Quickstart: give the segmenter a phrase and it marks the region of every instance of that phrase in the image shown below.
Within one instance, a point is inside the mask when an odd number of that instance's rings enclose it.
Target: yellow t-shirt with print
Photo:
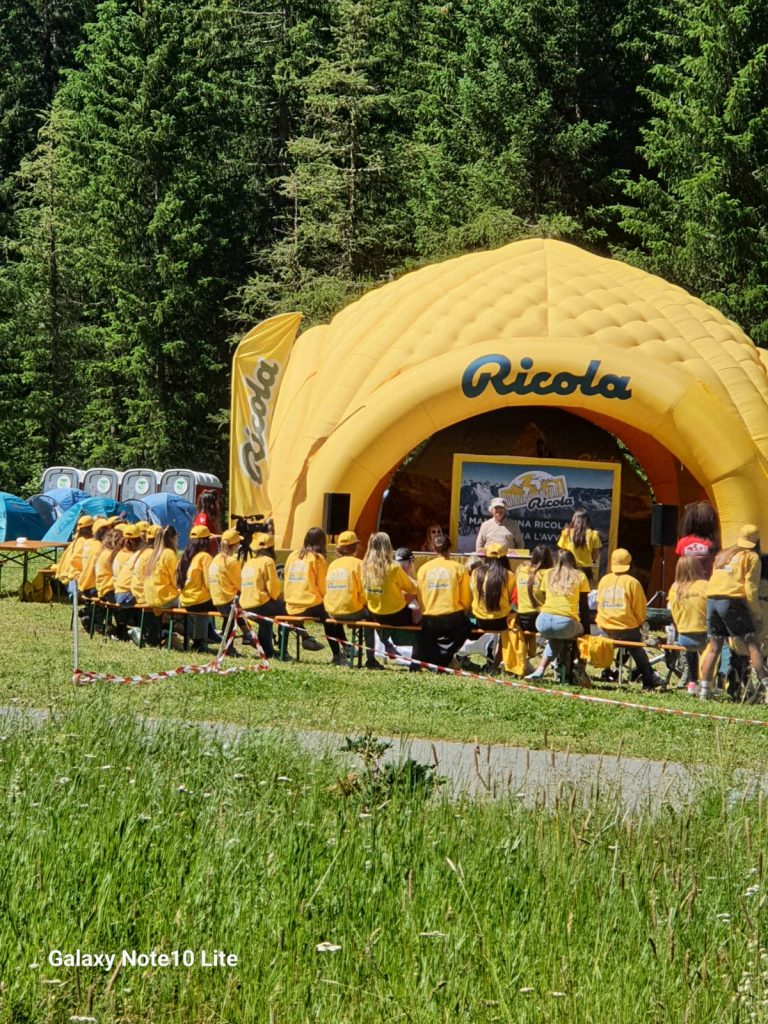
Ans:
[[[209,567],[208,580],[212,603],[217,606],[229,604],[239,592],[241,587],[242,569],[241,562],[236,554],[226,555],[220,552],[213,559]]]
[[[586,576],[582,572],[578,572],[577,577],[568,592],[564,594],[554,593],[549,589],[549,578],[554,569],[547,569],[540,574],[537,583],[536,593],[541,602],[540,611],[547,614],[566,617],[580,621],[580,594],[588,594],[590,589]]]
[[[597,609],[596,622],[598,627],[607,631],[633,629],[641,627],[645,622],[647,614],[647,603],[645,594],[639,581],[627,573],[617,573],[609,572],[600,580],[597,590]]]
[[[415,596],[417,592],[416,582],[409,576],[398,563],[393,562],[386,566],[384,582],[380,585],[376,585],[369,582],[363,582],[365,600],[370,613],[375,616],[382,615],[392,615],[402,610],[408,604],[404,595]]]
[[[668,595],[668,604],[678,634],[707,633],[707,579],[692,581],[681,595],[678,582],[674,582],[670,588]]]
[[[494,619],[508,616],[513,606],[513,597],[515,586],[515,572],[508,569],[505,583],[501,590],[498,610],[489,610],[485,602],[479,595],[477,583],[477,571],[473,572],[470,577],[470,588],[472,600],[471,613],[476,619]]]
[[[417,583],[419,599],[424,615],[432,616],[445,615],[471,608],[471,594],[466,570],[463,563],[439,556],[422,565],[417,574]]]
[[[281,592],[281,585],[278,577],[274,560],[270,556],[263,555],[248,560],[242,567],[241,572],[240,605],[247,610],[257,608],[279,597]]]
[[[213,556],[207,551],[197,552],[188,566],[186,578],[180,596],[180,602],[182,606],[191,606],[211,601],[211,595],[208,580],[208,572]]]
[[[322,603],[324,599],[327,570],[327,562],[324,556],[310,551],[302,559],[298,551],[289,555],[284,568],[284,597],[288,614],[299,615],[308,609]]]
[[[144,589],[145,603],[151,607],[159,607],[167,604],[179,596],[179,589],[176,582],[176,573],[178,565],[178,557],[176,551],[170,548],[164,548],[160,554],[150,574],[145,576]]]
[[[128,550],[122,549],[117,554],[114,559],[112,568],[114,577],[114,588],[116,593],[131,593],[132,566],[136,553]]]
[[[364,611],[365,601],[361,580],[362,559],[347,554],[336,559],[328,566],[325,585],[324,605],[330,616],[349,615]]]
[[[578,568],[590,568],[597,559],[602,545],[599,533],[592,529],[587,529],[584,545],[577,547],[574,542],[570,527],[565,527],[562,531],[557,543],[558,548],[569,551],[573,554]]]

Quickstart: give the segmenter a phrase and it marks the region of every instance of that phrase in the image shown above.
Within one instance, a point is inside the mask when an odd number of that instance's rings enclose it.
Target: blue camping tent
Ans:
[[[43,492],[44,496],[51,498],[61,510],[60,514],[67,511],[73,506],[87,499],[89,495],[87,491],[73,488],[53,488]]]
[[[17,496],[0,490],[0,541],[11,541],[23,536],[29,540],[40,540],[44,538],[45,528],[44,522],[32,506],[26,501]]]
[[[46,532],[60,516],[75,504],[89,497],[88,492],[71,488],[53,488],[41,494],[36,494],[27,499],[43,521]]]
[[[178,532],[178,545],[179,551],[187,546],[189,534],[195,515],[195,506],[191,503],[172,494],[166,493],[157,493],[152,495],[148,495],[143,499],[149,510],[150,520],[161,525],[173,525]]]
[[[138,518],[129,506],[108,498],[92,497],[74,505],[66,512],[48,529],[43,539],[49,541],[68,541],[73,534],[77,520],[82,515],[89,514],[95,518],[100,517],[104,518],[122,514],[127,521],[136,522]]]

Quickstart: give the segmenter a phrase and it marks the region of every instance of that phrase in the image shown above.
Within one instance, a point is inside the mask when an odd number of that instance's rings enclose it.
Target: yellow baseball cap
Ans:
[[[146,530],[146,535],[148,539],[152,539],[156,538],[163,528],[158,524],[150,524]]]
[[[122,529],[123,536],[127,539],[136,539],[140,537],[141,533],[138,524],[126,524]]]
[[[501,542],[491,542],[485,546],[485,555],[489,558],[501,558],[506,556],[508,552],[507,546]]]
[[[617,548],[612,552],[611,559],[611,571],[614,573],[621,573],[628,572],[631,566],[631,556],[629,550],[622,548]]]
[[[255,545],[257,550],[272,548],[274,545],[274,535],[261,533],[257,535]]]
[[[222,540],[230,545],[236,544],[242,542],[243,538],[241,534],[234,528],[230,528],[222,533]]]
[[[351,530],[347,530],[339,534],[336,547],[344,547],[359,543],[359,539],[356,533]]]
[[[85,528],[93,526],[94,522],[94,518],[87,514],[80,517],[77,522],[77,529]]]
[[[211,534],[209,528],[201,523],[192,527],[189,534],[190,538],[197,539],[203,539],[210,538]]]

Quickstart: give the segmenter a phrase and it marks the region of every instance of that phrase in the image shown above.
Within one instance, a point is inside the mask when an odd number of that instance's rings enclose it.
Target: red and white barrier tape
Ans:
[[[212,662],[202,665],[187,665],[159,672],[133,676],[122,676],[78,670],[74,672],[72,682],[76,685],[88,685],[100,681],[104,681],[126,685],[140,685],[155,681],[187,675],[203,675],[210,674],[224,676],[242,672],[257,672],[269,670],[270,666],[261,647],[257,644],[259,659],[257,663],[251,664],[223,667],[225,654],[218,655]],[[227,641],[226,648],[234,645],[234,632]]]
[[[575,692],[534,685],[526,682],[501,679],[490,676],[442,666],[386,652],[383,656],[388,660],[403,662],[442,674],[472,679],[484,683],[537,694],[566,698],[587,703],[630,709],[679,717],[730,724],[751,725],[761,727],[768,727],[768,720],[753,719],[730,715],[721,715],[615,699],[582,692]],[[245,617],[265,621],[288,628],[295,628],[265,616],[243,611]],[[364,646],[346,640],[343,645],[364,651]]]

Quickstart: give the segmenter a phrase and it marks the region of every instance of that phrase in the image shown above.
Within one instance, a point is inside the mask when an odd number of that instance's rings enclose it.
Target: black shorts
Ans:
[[[707,631],[709,636],[719,639],[725,639],[729,637],[736,637],[744,639],[753,638],[756,632],[755,624],[746,601],[741,598],[719,597],[710,597],[707,601]]]

